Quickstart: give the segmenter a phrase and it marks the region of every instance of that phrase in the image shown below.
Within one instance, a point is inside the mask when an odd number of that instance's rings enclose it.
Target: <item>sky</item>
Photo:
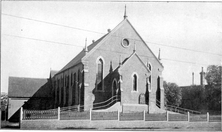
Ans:
[[[59,70],[64,66],[82,50],[85,44],[85,38],[90,45],[92,40],[96,40],[103,36],[107,31],[107,29],[112,29],[123,20],[124,10],[126,4],[128,19],[140,35],[157,57],[160,48],[161,50],[161,61],[164,66],[163,77],[167,82],[173,82],[181,86],[192,85],[192,72],[194,72],[194,84],[200,84],[200,73],[202,66],[205,72],[208,65],[222,65],[222,3],[210,2],[75,2],[69,1],[67,2],[61,1],[2,1],[1,28],[1,92],[8,92],[8,76],[39,78],[48,78],[50,70]]]

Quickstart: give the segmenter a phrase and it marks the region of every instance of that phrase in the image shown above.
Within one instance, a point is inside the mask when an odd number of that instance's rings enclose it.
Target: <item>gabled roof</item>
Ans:
[[[123,24],[127,22],[133,29],[142,41],[150,51],[153,55],[154,57],[162,67],[163,67],[163,66],[155,55],[147,45],[145,42],[135,29],[132,25],[127,18],[125,19],[118,24],[112,31],[107,34],[106,34],[99,39],[95,42],[88,46],[88,52],[86,55],[84,49],[74,58],[57,73],[57,74],[61,73],[61,72],[66,70],[78,64],[82,61],[82,59],[86,58],[92,54],[104,41],[113,35],[113,33],[119,29]]]
[[[154,57],[163,69],[163,67],[164,67],[160,61],[155,55],[152,51],[148,46],[146,43],[139,34],[129,21],[130,20],[127,20],[130,25],[134,30],[139,37],[145,45],[153,55]]]
[[[81,62],[81,59],[85,56],[85,52],[84,49],[76,56],[67,64],[58,72],[55,74],[61,73],[62,71],[66,71],[65,70],[70,68]],[[93,43],[88,46],[87,45],[88,51],[89,53],[103,38],[104,40],[104,38],[107,34],[103,36],[99,39]]]
[[[125,19],[118,24],[113,30],[110,30],[112,31],[108,34],[96,45],[94,47],[91,51],[92,52],[90,52],[82,58],[88,58],[86,57],[90,56],[90,54],[94,52],[105,40],[106,42],[106,39],[112,36],[114,32],[118,30],[123,24],[127,22],[128,24],[129,22],[129,24],[135,32],[139,37],[141,40],[149,50],[154,57],[160,65],[162,68],[163,66],[161,62],[160,64],[160,62],[153,52],[152,51],[145,42],[135,29],[126,17]]]
[[[148,68],[143,62],[140,58],[135,51],[129,56],[129,57],[122,62],[122,66],[119,68],[122,69],[127,63],[127,61],[128,63],[130,59],[134,56],[136,56],[138,59],[148,72],[150,72],[150,70]]]
[[[26,97],[32,97],[41,87],[47,83],[47,79],[31,78],[14,77],[9,77],[8,96],[9,97],[21,97],[19,98]]]

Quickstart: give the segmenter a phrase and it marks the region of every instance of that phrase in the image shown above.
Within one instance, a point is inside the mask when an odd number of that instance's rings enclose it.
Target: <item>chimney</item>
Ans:
[[[112,31],[109,29],[107,29],[108,33],[110,33]]]
[[[192,72],[192,85],[194,85],[194,72]]]
[[[203,86],[204,86],[205,81],[204,83],[205,73],[205,71],[204,73],[203,68],[202,66],[202,71],[200,73],[200,85]]]
[[[96,40],[92,40],[92,43],[96,42],[94,41]]]

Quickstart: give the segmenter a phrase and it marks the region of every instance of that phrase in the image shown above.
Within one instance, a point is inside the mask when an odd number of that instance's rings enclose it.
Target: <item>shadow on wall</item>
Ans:
[[[52,86],[52,82],[51,79],[47,79],[49,80],[35,92],[33,96],[26,102],[25,103],[23,106],[24,109],[31,110],[43,110],[52,109],[54,106],[54,90]]]
[[[97,82],[95,82],[95,87],[92,92],[94,94],[95,98],[94,102],[93,103],[93,104],[96,103],[102,102],[107,100],[111,98],[113,93],[115,95],[116,91],[115,93],[116,90],[112,91],[113,87],[112,85],[114,80],[117,80],[117,89],[119,89],[119,84],[118,82],[119,78],[118,67],[116,70],[112,71],[110,71],[110,72],[102,81],[97,84]],[[114,104],[111,104],[105,107],[102,108],[107,108],[111,106],[112,105]],[[100,89],[102,90],[97,90]]]

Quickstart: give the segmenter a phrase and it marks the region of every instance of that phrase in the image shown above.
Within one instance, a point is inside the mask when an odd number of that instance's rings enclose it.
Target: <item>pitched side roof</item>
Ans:
[[[56,74],[60,73],[68,69],[81,62],[81,60],[85,55],[84,49],[76,56],[67,64],[58,72]],[[108,34],[106,34],[99,39],[93,43],[88,46],[87,49],[88,47],[88,52],[91,51],[103,38]]]
[[[47,79],[31,78],[12,77],[9,77],[8,96],[11,97],[32,97],[36,92],[37,91],[45,84],[47,83]]]

